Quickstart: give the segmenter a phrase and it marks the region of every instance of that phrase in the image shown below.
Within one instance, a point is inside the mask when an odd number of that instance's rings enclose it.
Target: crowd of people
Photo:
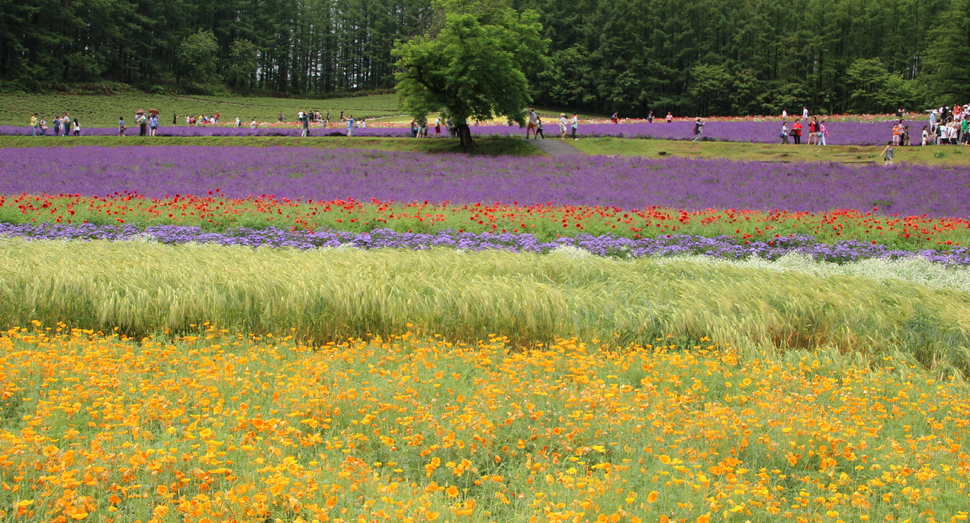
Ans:
[[[72,119],[69,112],[65,112],[63,116],[59,115],[55,115],[51,121],[52,129],[48,124],[48,120],[37,113],[33,114],[30,119],[30,125],[32,136],[46,136],[48,131],[51,130],[53,136],[80,136],[81,132],[81,126],[77,118]]]
[[[452,117],[447,117],[443,120],[439,115],[432,123],[412,119],[410,123],[411,137],[416,138],[442,137],[446,135],[451,138],[458,138],[458,128]],[[522,127],[526,128],[526,139],[532,138],[535,139],[546,139],[543,118],[536,111],[534,107],[527,110],[526,124]],[[569,136],[578,141],[579,118],[577,113],[573,113],[572,118],[567,118],[566,113],[561,113],[557,121],[559,132],[557,136],[563,141]],[[515,125],[515,121],[511,119],[507,121],[509,126]],[[484,122],[476,121],[474,125],[480,125]]]
[[[928,125],[924,126],[919,137],[919,145],[970,145],[970,105],[945,106],[929,111]],[[807,107],[803,107],[801,118],[794,118],[789,128],[789,116],[786,110],[781,113],[782,126],[779,135],[782,144],[802,144],[802,137],[807,135],[807,145],[826,146],[829,133],[825,121],[811,115]],[[69,112],[53,116],[50,120],[35,113],[30,117],[30,131],[33,136],[45,136],[49,133],[54,136],[81,136],[81,126],[77,118],[72,118]],[[447,136],[457,138],[457,128],[450,116],[443,120],[439,115],[432,124],[414,119],[410,123],[412,137],[429,137],[432,129],[435,137]],[[297,112],[297,120],[303,136],[308,136],[311,123],[326,127],[332,123],[330,110],[324,113],[315,110]],[[133,118],[141,136],[155,136],[159,127],[158,111],[153,110],[146,114],[140,109]],[[891,141],[886,144],[892,147],[913,145],[910,129],[902,117],[903,109],[897,113],[899,120],[893,123]],[[578,116],[575,112],[570,119],[562,112],[556,121],[559,130],[558,137],[564,141],[568,135],[578,140]],[[526,138],[545,138],[543,118],[531,107],[527,113]],[[368,127],[365,119],[356,119],[341,111],[334,121],[346,123],[347,136],[353,136],[354,130]],[[201,125],[219,124],[221,115],[217,112],[211,115],[183,115],[186,125]],[[704,120],[696,117],[693,128],[694,141],[702,139]],[[127,123],[124,117],[118,117],[118,136],[126,136]],[[614,111],[610,119],[614,124],[619,122],[619,113]],[[254,116],[248,126],[254,130],[259,126]],[[180,116],[173,112],[172,125],[178,125]],[[673,116],[669,111],[663,121],[669,123],[673,121]],[[243,127],[242,119],[235,117],[235,127]],[[280,112],[277,120],[285,122],[284,113]],[[654,120],[651,110],[649,121]]]
[[[921,138],[921,145],[970,145],[970,108],[970,104],[964,106],[954,105],[952,109],[947,105],[930,111],[928,125],[923,127]]]
[[[56,115],[50,120],[36,113],[31,116],[29,122],[31,136],[45,136],[49,134],[55,136],[81,136],[81,126],[77,118],[72,119],[68,111],[62,115]],[[156,136],[160,123],[159,112],[153,109],[147,113],[140,109],[134,115],[133,122],[138,128],[140,136]],[[186,125],[203,126],[221,124],[221,114],[217,112],[213,114],[186,115],[172,114],[172,126],[177,126],[183,117]],[[331,112],[322,114],[318,111],[299,111],[297,115],[298,124],[303,130],[303,136],[307,136],[310,123],[321,123],[324,127],[331,123]],[[355,120],[352,116],[344,117],[344,111],[340,111],[339,121],[347,123],[347,134],[352,135],[354,129],[367,128],[366,119]],[[123,116],[118,116],[117,136],[129,136],[129,121]],[[248,125],[252,129],[259,128],[257,120],[254,116]],[[235,128],[243,127],[243,120],[237,116],[234,122]],[[284,122],[284,115],[281,111],[278,116],[280,122]]]
[[[812,116],[807,107],[803,107],[802,118],[800,119],[795,118],[790,129],[787,123],[788,114],[784,109],[781,116],[782,126],[779,135],[782,144],[791,144],[800,145],[802,136],[806,134],[808,138],[807,145],[813,145],[826,146],[829,134],[825,120],[819,120],[817,116]]]

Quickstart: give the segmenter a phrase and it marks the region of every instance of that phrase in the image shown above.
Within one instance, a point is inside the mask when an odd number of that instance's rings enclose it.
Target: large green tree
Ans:
[[[504,0],[434,0],[435,14],[427,31],[408,40],[397,42],[392,52],[399,70],[395,75],[402,109],[421,121],[431,112],[442,112],[454,120],[462,146],[473,145],[468,124],[468,119],[489,120],[498,115],[523,124],[526,107],[532,102],[526,73],[535,73],[547,67],[548,60],[545,56],[550,40],[543,38],[538,14],[530,10],[516,11]]]
[[[179,72],[181,80],[188,85],[203,85],[214,81],[216,77],[216,70],[219,47],[212,31],[200,31],[188,36],[181,42],[176,55],[180,62]]]

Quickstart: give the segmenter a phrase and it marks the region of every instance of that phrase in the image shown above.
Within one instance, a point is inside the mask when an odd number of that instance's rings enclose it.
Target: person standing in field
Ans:
[[[783,109],[781,114],[781,118],[783,122],[787,120],[788,114],[786,110],[784,109]]]
[[[882,154],[885,162],[884,166],[891,166],[893,163],[894,150],[893,149],[893,142],[889,141],[886,147],[883,151]]]
[[[816,133],[816,124],[815,120],[810,120],[808,124],[808,145],[812,145],[815,143]]]
[[[441,120],[440,116],[438,117],[437,117],[434,124],[435,134],[436,138],[440,137],[441,135]]]
[[[692,141],[696,141],[701,139],[703,130],[704,124],[701,118],[697,117],[695,120],[695,124],[693,132],[695,136]]]
[[[34,113],[30,118],[30,124],[32,136],[37,136],[39,123],[38,113]]]
[[[780,132],[781,144],[785,145],[790,144],[789,135],[789,130],[787,126],[786,122],[783,121],[783,125]]]
[[[541,118],[537,118],[537,123],[536,132],[537,136],[541,135],[544,140],[544,136]]]
[[[302,129],[301,133],[301,137],[309,137],[309,121],[310,119],[308,113],[303,113],[303,118],[301,118],[301,125]]]
[[[929,143],[929,132],[927,126],[924,126],[922,130],[921,137],[921,146],[927,146]]]
[[[571,121],[571,126],[572,136],[574,140],[578,140],[578,135],[577,137],[578,129],[578,113],[574,112]]]
[[[568,120],[567,119],[565,113],[561,113],[560,118],[559,116],[558,123],[560,132],[560,136],[561,140],[564,140],[567,133]]]
[[[810,114],[808,109],[806,108],[808,107],[803,106],[803,120],[808,121],[809,119]]]
[[[60,118],[59,116],[55,115],[53,122],[54,129],[53,134],[55,137],[60,135],[60,127],[61,123]]]
[[[827,145],[826,140],[826,136],[829,134],[825,125],[825,121],[821,121],[818,125],[817,130],[818,135],[817,136],[816,145],[820,145],[825,146]]]
[[[791,136],[792,134],[793,142],[796,146],[801,144],[801,140],[800,140],[802,133],[803,128],[802,124],[800,120],[796,120],[792,127]]]
[[[534,139],[537,139],[536,133],[538,116],[534,108],[530,108],[528,112],[528,119],[527,126],[526,138],[527,140],[531,132]]]
[[[652,110],[648,112],[648,118],[647,116],[648,123],[652,123],[654,118],[653,112]]]
[[[611,116],[611,121],[613,124],[617,124],[618,122],[618,112],[614,112]]]
[[[75,136],[80,136],[81,131],[81,127],[76,117],[73,121],[73,129],[74,127],[73,134]]]
[[[123,117],[119,117],[118,128],[118,136],[125,136],[126,127],[126,123]]]
[[[257,127],[257,122],[255,117],[253,117],[251,122],[250,124],[250,128],[252,129],[256,129]]]
[[[668,112],[668,113],[665,118],[665,122],[667,123],[671,123],[672,122],[674,117],[673,117],[671,112]]]
[[[347,136],[349,137],[353,136],[354,124],[354,119],[352,115],[349,115],[347,121]]]
[[[158,116],[153,113],[149,120],[150,134],[152,137],[156,136],[158,126],[159,126]]]

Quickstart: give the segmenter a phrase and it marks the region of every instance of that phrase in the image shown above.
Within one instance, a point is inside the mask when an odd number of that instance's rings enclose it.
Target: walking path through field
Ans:
[[[528,141],[533,144],[538,148],[547,154],[554,157],[563,156],[583,155],[584,153],[576,148],[570,143],[571,139],[564,141],[558,138],[552,138],[548,139],[533,139]]]

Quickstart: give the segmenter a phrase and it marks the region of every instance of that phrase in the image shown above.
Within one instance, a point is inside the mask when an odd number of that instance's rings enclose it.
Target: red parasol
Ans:
[[[140,109],[135,112],[136,115],[143,114],[146,112],[142,109]]]
[[[155,115],[159,114],[159,111],[156,109],[150,109],[149,112],[150,114]]]

